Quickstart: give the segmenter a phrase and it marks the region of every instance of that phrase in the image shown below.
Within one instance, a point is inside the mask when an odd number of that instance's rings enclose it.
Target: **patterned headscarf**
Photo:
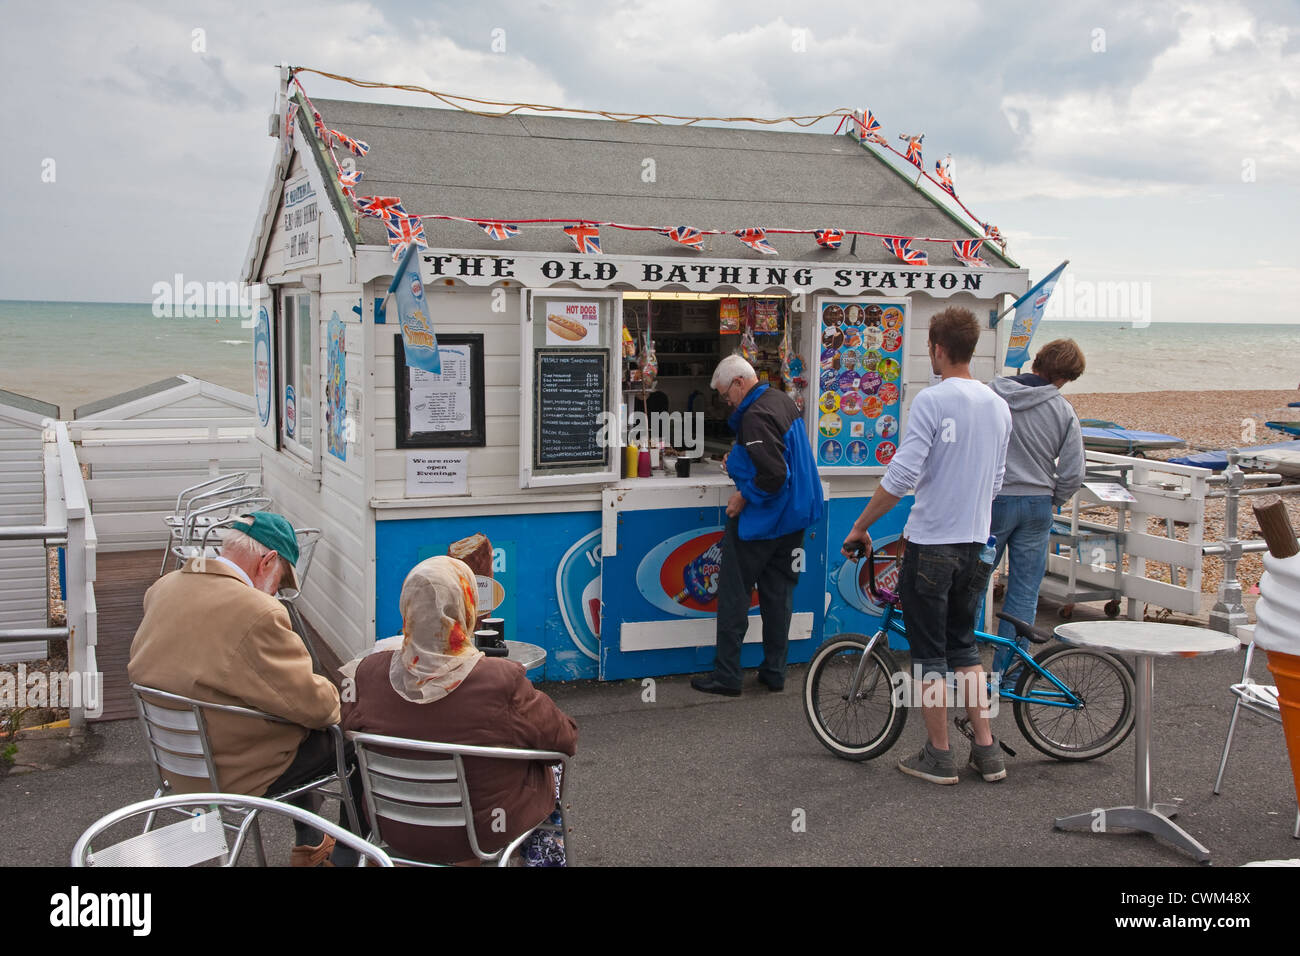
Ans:
[[[477,611],[476,579],[471,569],[463,561],[447,556],[437,556],[421,562],[407,575],[400,597],[404,639],[401,650],[393,655],[389,675],[394,690],[404,699],[417,703],[433,702],[447,696],[464,680],[483,655],[474,644],[473,632]]]

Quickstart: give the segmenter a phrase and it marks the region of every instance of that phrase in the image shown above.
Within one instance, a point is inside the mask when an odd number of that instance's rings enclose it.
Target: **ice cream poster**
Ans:
[[[638,566],[635,578],[638,590],[651,605],[672,615],[683,617],[711,617],[717,614],[717,595],[721,562],[723,527],[715,526],[704,531],[692,530],[668,538],[649,550]],[[757,607],[757,593],[751,600],[751,607]]]
[[[346,388],[346,357],[345,326],[336,310],[332,314],[328,327],[327,371],[326,382],[326,425],[327,445],[329,452],[345,462],[348,430],[345,410]]]
[[[820,361],[818,372],[818,400],[814,415],[818,467],[845,469],[870,468],[878,472],[888,465],[898,447],[903,385],[904,342],[907,302],[870,299],[823,300],[819,301]]]

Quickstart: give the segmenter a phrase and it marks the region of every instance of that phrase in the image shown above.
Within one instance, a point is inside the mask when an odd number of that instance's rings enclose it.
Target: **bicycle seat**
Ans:
[[[1019,619],[999,611],[996,616],[1000,619],[1013,625],[1018,637],[1023,638],[1035,644],[1043,644],[1051,640],[1053,635],[1036,630],[1033,626]]]

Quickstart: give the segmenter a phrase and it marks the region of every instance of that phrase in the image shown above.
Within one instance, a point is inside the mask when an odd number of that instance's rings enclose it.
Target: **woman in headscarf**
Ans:
[[[363,657],[355,666],[355,700],[343,703],[343,729],[368,733],[447,743],[576,752],[577,724],[527,680],[522,666],[505,658],[485,657],[472,640],[477,611],[476,581],[472,570],[459,559],[439,555],[419,563],[406,577],[399,600],[404,625],[402,649]],[[546,817],[555,806],[555,781],[549,766],[536,762],[464,758],[479,845],[486,852],[496,851]],[[385,821],[384,837],[398,854],[435,862],[467,862],[475,859],[463,828],[432,828]],[[500,832],[503,810],[505,832]]]

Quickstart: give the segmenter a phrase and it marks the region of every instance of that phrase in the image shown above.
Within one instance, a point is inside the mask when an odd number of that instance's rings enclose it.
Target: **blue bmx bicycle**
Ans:
[[[1011,702],[1018,728],[1034,748],[1061,761],[1087,761],[1117,748],[1134,729],[1134,672],[1125,660],[1104,652],[1064,645],[1046,648],[1031,656],[1013,641],[975,629],[977,642],[1010,648],[1015,658],[1008,670],[1021,672],[1013,689],[999,688],[1001,703]],[[886,610],[873,637],[843,632],[826,640],[813,656],[805,678],[803,698],[805,715],[817,739],[839,758],[858,761],[873,759],[888,751],[901,735],[908,715],[909,676],[900,671],[888,647],[888,634],[907,637],[898,594],[876,585],[876,553],[867,560],[870,596]],[[1001,612],[998,617],[1014,625],[1018,635],[1035,644],[1045,644],[1052,638]],[[968,733],[959,717],[958,728]]]

